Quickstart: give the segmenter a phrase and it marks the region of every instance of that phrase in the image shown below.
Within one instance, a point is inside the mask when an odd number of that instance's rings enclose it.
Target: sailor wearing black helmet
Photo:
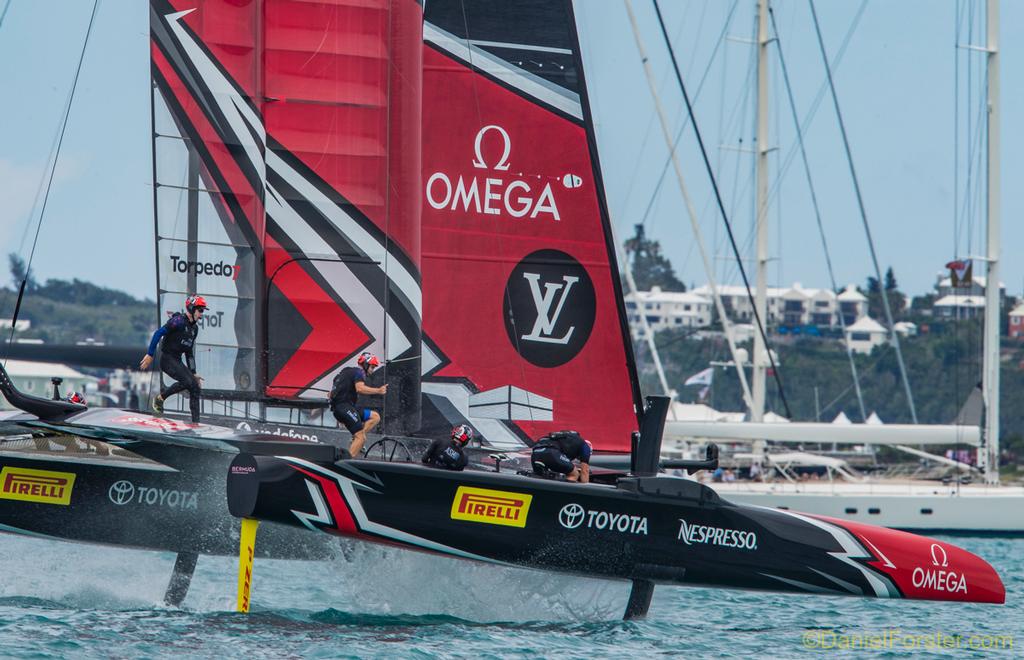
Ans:
[[[539,439],[532,449],[532,459],[535,474],[543,474],[548,470],[565,476],[568,481],[588,483],[590,475],[589,461],[592,453],[592,445],[575,431],[557,431]],[[573,461],[578,461],[578,467]]]
[[[161,390],[152,400],[152,408],[157,414],[162,414],[165,399],[179,392],[188,391],[191,417],[193,423],[198,423],[200,416],[200,402],[202,377],[197,375],[194,354],[194,346],[198,333],[198,322],[207,308],[207,304],[203,296],[193,295],[185,300],[185,313],[176,312],[153,335],[147,353],[140,362],[140,369],[145,370],[151,366],[158,343],[161,349],[160,369],[176,382]],[[184,354],[185,364],[181,359]]]
[[[377,387],[370,387],[364,381],[380,364],[379,358],[371,353],[363,352],[357,360],[357,367],[345,367],[335,376],[332,389],[329,395],[330,407],[337,421],[348,429],[354,435],[348,451],[353,456],[357,456],[365,443],[366,433],[374,428],[380,421],[380,416],[377,412],[364,408],[358,408],[356,404],[358,395],[384,395],[387,391],[387,384]]]
[[[474,435],[473,429],[467,425],[462,424],[453,428],[450,439],[442,438],[434,439],[421,459],[424,464],[443,469],[461,471],[468,465],[468,458],[464,449],[472,439]]]

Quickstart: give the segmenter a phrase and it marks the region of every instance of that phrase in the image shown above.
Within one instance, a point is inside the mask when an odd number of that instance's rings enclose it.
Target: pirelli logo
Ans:
[[[69,505],[76,474],[71,473],[12,467],[7,466],[0,471],[0,498],[7,499],[50,504]]]
[[[526,524],[528,512],[532,499],[532,495],[470,487],[461,485],[456,493],[451,510],[452,519],[524,528]]]

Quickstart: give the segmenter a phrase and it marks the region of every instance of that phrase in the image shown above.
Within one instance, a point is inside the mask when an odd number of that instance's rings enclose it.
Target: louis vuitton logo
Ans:
[[[562,337],[554,337],[555,328],[571,289],[573,285],[579,281],[579,277],[564,275],[561,282],[545,282],[541,291],[540,273],[523,273],[523,277],[528,281],[533,301],[537,311],[537,317],[530,333],[520,336],[524,340],[566,345],[569,341],[576,326],[570,326]]]

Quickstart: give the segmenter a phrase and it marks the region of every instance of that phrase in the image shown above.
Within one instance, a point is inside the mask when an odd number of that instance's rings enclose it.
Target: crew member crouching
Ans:
[[[564,475],[568,481],[584,483],[588,483],[590,476],[589,462],[592,452],[592,445],[575,431],[559,431],[540,438],[533,447],[531,460],[536,474],[543,475],[547,470]],[[578,461],[578,467],[573,461]]]
[[[443,469],[459,471],[463,470],[468,464],[468,458],[464,450],[474,435],[473,429],[467,425],[462,424],[453,428],[450,439],[434,439],[421,459],[424,464]]]

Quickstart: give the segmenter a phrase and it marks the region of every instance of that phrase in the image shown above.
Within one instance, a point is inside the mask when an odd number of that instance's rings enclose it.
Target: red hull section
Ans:
[[[850,531],[876,558],[867,564],[892,579],[905,598],[912,599],[996,603],[1005,603],[1005,587],[993,567],[981,558],[957,546],[910,533],[822,516],[812,516]]]

